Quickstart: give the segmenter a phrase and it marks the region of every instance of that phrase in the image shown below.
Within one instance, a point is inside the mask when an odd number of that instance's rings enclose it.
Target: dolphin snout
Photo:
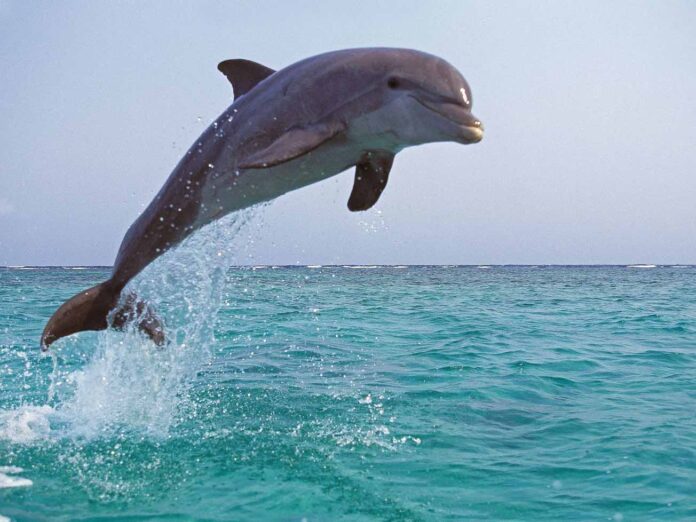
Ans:
[[[471,126],[479,128],[482,131],[486,130],[485,129],[481,121],[477,119],[474,119]]]
[[[483,138],[484,132],[484,127],[481,121],[469,112],[471,119],[466,125],[462,125],[463,143],[476,143],[480,142]]]
[[[415,100],[427,109],[437,114],[455,124],[460,128],[456,138],[457,141],[465,144],[476,143],[483,139],[483,125],[481,121],[471,113],[469,108],[459,102],[445,101],[424,100],[414,96]]]
[[[458,141],[465,144],[476,143],[480,142],[483,138],[484,132],[484,127],[482,123],[476,116],[472,114],[468,108],[460,104],[446,103],[441,106],[440,110],[432,109],[441,114],[441,115],[459,126],[459,132]]]

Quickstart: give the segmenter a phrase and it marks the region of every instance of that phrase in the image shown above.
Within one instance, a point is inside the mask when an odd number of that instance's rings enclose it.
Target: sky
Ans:
[[[335,1],[141,2],[0,0],[0,265],[111,265],[126,229],[152,199],[182,155],[205,127],[231,103],[231,88],[215,66],[226,58],[247,58],[278,69],[306,57],[336,49],[372,46],[408,47],[440,55],[459,69],[472,87],[475,114],[485,123],[484,141],[468,146],[442,142],[408,149],[397,155],[388,186],[377,205],[365,213],[350,213],[345,206],[354,180],[351,171],[281,197],[262,211],[244,256],[252,264],[547,264],[696,263],[696,6],[695,2],[587,1],[508,2],[472,1]]]

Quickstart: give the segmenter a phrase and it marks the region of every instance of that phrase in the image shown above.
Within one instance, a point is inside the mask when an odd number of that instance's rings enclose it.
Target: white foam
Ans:
[[[0,515],[0,522],[12,522],[10,518]]]
[[[28,487],[34,485],[31,480],[21,477],[15,477],[9,475],[11,474],[21,473],[24,469],[14,466],[0,466],[0,489],[20,487]],[[5,517],[0,516],[0,522],[5,518],[5,520],[10,520]]]
[[[307,268],[313,269],[322,268],[322,265],[306,265],[306,269]]]
[[[482,269],[489,269],[492,267],[488,265],[480,265],[478,266],[477,267],[477,268]]]
[[[636,264],[632,265],[627,265],[627,268],[644,268],[642,269],[656,268],[656,265],[652,264]]]
[[[11,442],[24,444],[47,438],[51,431],[49,417],[56,412],[54,409],[47,405],[41,406],[23,406],[14,410],[4,411],[0,411],[0,440],[8,440]]]

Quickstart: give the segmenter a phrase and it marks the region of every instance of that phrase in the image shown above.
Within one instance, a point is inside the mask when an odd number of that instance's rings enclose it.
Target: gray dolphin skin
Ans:
[[[395,155],[406,147],[433,142],[451,141],[463,144],[478,143],[483,137],[483,125],[471,114],[472,96],[466,80],[454,67],[441,58],[414,50],[389,48],[364,48],[328,52],[296,63],[278,71],[247,60],[227,60],[217,67],[231,82],[235,97],[231,106],[208,127],[180,161],[152,202],[130,227],[121,244],[110,279],[80,293],[63,304],[49,320],[40,339],[43,351],[59,338],[81,331],[122,327],[131,321],[159,345],[165,341],[164,329],[152,307],[124,288],[147,265],[203,226],[231,212],[278,197],[282,194],[331,177],[355,165],[354,186],[347,203],[351,212],[372,208],[385,188]]]

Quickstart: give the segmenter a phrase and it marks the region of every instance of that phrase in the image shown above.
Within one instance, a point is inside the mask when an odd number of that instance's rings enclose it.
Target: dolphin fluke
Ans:
[[[144,333],[159,346],[163,345],[165,340],[164,331],[162,323],[151,305],[140,299],[136,294],[131,292],[127,294],[120,304],[116,307],[112,320],[112,326],[120,330],[129,323],[134,323]]]
[[[132,293],[128,294],[125,298],[119,301],[121,290],[115,287],[109,280],[79,293],[60,306],[45,326],[41,339],[41,348],[45,352],[52,343],[61,338],[81,331],[106,329],[109,325],[109,317],[112,312],[111,323],[115,328],[122,328],[131,321],[135,321],[140,329],[153,340],[156,344],[160,345],[164,343],[164,334],[162,325],[151,306],[140,300]]]

